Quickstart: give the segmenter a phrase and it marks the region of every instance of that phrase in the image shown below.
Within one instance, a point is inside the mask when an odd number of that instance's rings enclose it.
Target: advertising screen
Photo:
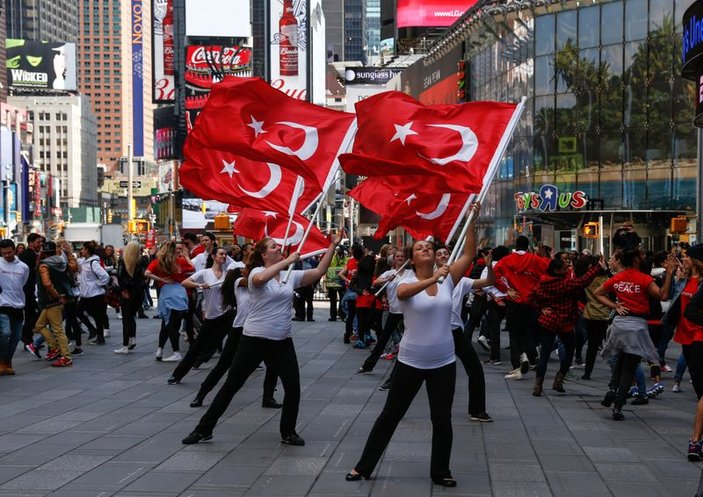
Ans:
[[[477,0],[397,0],[397,28],[412,27],[449,27],[470,8],[477,3]]]
[[[175,92],[174,81],[174,17],[173,12],[175,0],[152,0],[152,49],[153,99],[154,103],[174,103]]]
[[[8,84],[11,89],[73,91],[77,90],[76,63],[76,47],[75,43],[41,42],[13,39],[6,39],[7,58],[6,63]]]
[[[186,0],[186,35],[196,37],[224,37],[246,38],[251,37],[250,1],[236,0]]]
[[[309,68],[307,62],[308,38],[307,0],[270,0],[269,6],[270,22],[270,83],[275,88],[294,98],[307,100],[307,77]]]

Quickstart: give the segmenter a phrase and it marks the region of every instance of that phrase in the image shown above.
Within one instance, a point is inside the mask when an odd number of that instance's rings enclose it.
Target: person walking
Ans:
[[[296,431],[296,426],[300,396],[300,383],[298,363],[292,339],[291,314],[294,288],[315,282],[326,273],[336,247],[344,236],[340,231],[316,268],[303,271],[292,271],[286,280],[286,268],[299,260],[300,254],[296,252],[284,259],[280,246],[272,238],[265,238],[257,243],[249,264],[248,285],[251,298],[250,312],[244,324],[243,335],[240,341],[226,380],[208,410],[191,433],[183,439],[183,444],[192,444],[211,439],[213,430],[218,420],[227,408],[233,397],[263,360],[267,367],[274,367],[280,377],[285,391],[279,429],[282,443],[299,446],[306,444]]]
[[[590,381],[598,351],[606,337],[607,330],[609,323],[610,309],[602,304],[596,299],[594,294],[596,289],[600,287],[608,279],[608,275],[604,271],[595,277],[589,286],[585,287],[586,303],[583,313],[584,325],[586,330],[587,340],[587,349],[585,359],[585,369],[580,379]],[[586,264],[592,264],[592,256],[584,255],[577,261],[577,265]],[[578,272],[578,268],[575,268],[575,272]]]
[[[104,331],[107,320],[107,305],[105,301],[105,291],[110,281],[110,276],[101,265],[99,256],[95,253],[97,247],[94,241],[84,242],[80,252],[81,258],[79,262],[78,285],[80,291],[79,308],[79,316],[81,320],[88,328],[90,332],[88,341],[88,345],[105,345]],[[93,318],[94,324],[90,322],[89,316]]]
[[[33,340],[34,326],[38,317],[39,312],[36,294],[37,290],[37,264],[42,251],[43,237],[36,233],[30,233],[27,237],[27,248],[18,257],[30,270],[28,279],[24,287],[25,299],[24,320],[22,334],[22,340],[25,345],[25,349],[31,352],[36,356],[39,352],[33,349]]]
[[[120,305],[122,312],[122,347],[114,350],[115,354],[128,355],[136,346],[136,319],[138,313],[143,312],[141,308],[144,296],[145,278],[145,272],[149,261],[142,254],[141,245],[136,241],[132,241],[126,246],[117,266],[117,279],[120,290]]]
[[[338,274],[345,268],[347,260],[344,252],[344,248],[340,246],[336,249],[335,254],[326,275],[326,288],[328,292],[328,296],[330,303],[330,316],[327,320],[332,322],[336,321],[340,315],[340,305],[342,297],[344,293],[344,288]]]
[[[3,290],[0,294],[0,375],[14,375],[15,373],[12,363],[14,353],[21,338],[25,303],[24,287],[29,277],[29,268],[16,255],[14,241],[4,238],[0,243],[0,286]]]
[[[454,487],[458,484],[452,476],[449,465],[453,438],[451,414],[456,378],[455,349],[451,328],[452,300],[452,291],[468,269],[475,254],[469,253],[470,245],[468,232],[467,241],[462,255],[450,266],[445,265],[435,270],[435,252],[432,244],[427,241],[417,241],[412,245],[409,255],[413,271],[404,277],[398,284],[397,294],[404,317],[405,330],[386,402],[369,435],[360,459],[345,478],[348,482],[369,479],[392,437],[394,432],[424,382],[429,400],[432,424],[432,441],[430,475],[435,484],[445,487]],[[480,204],[475,203],[470,207],[477,216]],[[474,231],[474,220],[468,231]],[[444,282],[439,284],[440,278],[444,278]]]

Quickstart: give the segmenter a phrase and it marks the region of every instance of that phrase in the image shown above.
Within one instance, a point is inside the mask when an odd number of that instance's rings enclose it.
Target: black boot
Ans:
[[[278,403],[273,396],[268,398],[264,398],[262,401],[262,407],[265,408],[271,408],[278,409],[282,408],[282,404]]]
[[[199,393],[198,393],[193,401],[190,403],[190,407],[194,408],[201,407],[203,404],[204,396]]]

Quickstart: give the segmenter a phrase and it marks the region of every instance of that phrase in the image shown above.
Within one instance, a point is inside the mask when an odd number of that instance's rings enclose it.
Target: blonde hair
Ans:
[[[174,274],[179,270],[176,261],[176,242],[170,241],[161,246],[157,253],[156,258],[158,262],[158,267],[164,272],[168,274]]]
[[[122,258],[124,262],[125,268],[130,277],[134,275],[135,270],[141,256],[141,245],[136,241],[130,241],[124,249]]]

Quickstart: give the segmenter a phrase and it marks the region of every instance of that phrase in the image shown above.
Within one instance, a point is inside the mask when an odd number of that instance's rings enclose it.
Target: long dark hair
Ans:
[[[268,243],[273,239],[269,237],[266,237],[259,241],[254,245],[254,250],[251,255],[250,259],[246,267],[249,273],[255,268],[264,266],[263,253],[266,251]]]
[[[237,279],[239,279],[242,275],[242,268],[236,268],[227,272],[224,279],[221,292],[221,300],[223,308],[236,308],[237,305],[234,286]]]

